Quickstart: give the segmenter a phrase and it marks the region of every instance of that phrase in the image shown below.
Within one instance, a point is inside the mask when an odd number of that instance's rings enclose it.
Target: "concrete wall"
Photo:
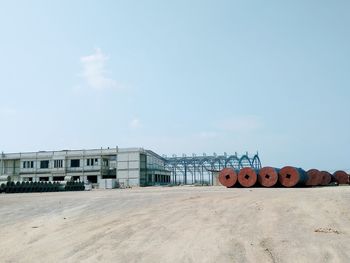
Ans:
[[[121,187],[125,187],[140,186],[140,152],[133,152],[129,153],[125,152],[127,153],[119,153],[117,157],[117,179]]]

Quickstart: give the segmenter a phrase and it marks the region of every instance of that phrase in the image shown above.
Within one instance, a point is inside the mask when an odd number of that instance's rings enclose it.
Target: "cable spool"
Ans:
[[[49,192],[53,192],[54,190],[54,186],[50,181],[48,184],[48,190]]]
[[[4,183],[0,183],[0,193],[5,192],[6,184]]]
[[[39,189],[38,183],[39,182],[32,182],[32,192],[38,192],[38,187]]]
[[[19,193],[20,191],[20,185],[21,183],[17,181],[18,182],[16,182],[13,184],[12,193]]]
[[[19,189],[18,189],[20,193],[24,193],[25,191],[25,181],[24,183],[23,181],[19,183]]]
[[[56,183],[55,181],[54,186],[55,191],[60,191],[59,187],[60,185],[57,181]]]
[[[46,182],[45,184],[46,188],[46,192],[51,192],[51,182]]]
[[[316,186],[321,184],[322,180],[322,175],[320,171],[316,169],[311,169],[307,171],[308,179],[305,183],[305,185],[310,186]]]
[[[7,183],[11,181],[11,177],[6,175],[1,175],[0,178],[0,185],[2,184],[7,185]],[[3,191],[5,192],[5,188]]]
[[[240,170],[238,174],[238,181],[242,187],[251,187],[255,185],[257,181],[257,174],[254,169],[253,169],[249,167],[245,167]]]
[[[48,182],[45,182],[44,184],[45,188],[45,192],[49,192],[50,191],[50,187]]]
[[[39,192],[44,192],[44,184],[41,180],[41,182],[39,182]]]
[[[47,192],[47,186],[46,182],[42,182],[42,192]]]
[[[284,166],[279,172],[279,182],[285,187],[293,187],[297,185],[298,184],[305,184],[308,179],[308,175],[307,174],[304,170],[300,168],[296,168],[291,166]]]
[[[30,182],[29,185],[29,192],[34,192],[35,191],[35,187],[34,182]]]
[[[11,181],[11,177],[7,175],[0,175],[0,181],[10,182]]]
[[[231,168],[224,168],[224,169],[220,171],[219,178],[219,182],[224,186],[229,187],[227,188],[232,187],[236,184],[237,180],[237,173]]]
[[[74,191],[80,190],[79,189],[78,183],[74,182],[73,188],[73,192]]]
[[[34,192],[41,192],[41,183],[39,182],[35,182],[35,188]]]
[[[57,189],[58,187],[58,191],[65,191],[65,185],[61,184],[58,184]]]
[[[338,183],[341,184],[349,184],[349,176],[345,171],[340,170],[336,171],[333,175],[333,176]]]
[[[14,193],[15,189],[15,183],[13,182],[7,182],[5,192],[8,193]]]
[[[329,172],[325,171],[321,171],[322,178],[321,183],[322,186],[326,186],[330,184],[332,180],[332,176]]]
[[[24,192],[29,192],[30,188],[30,186],[29,182],[24,182],[23,189],[24,187]]]
[[[35,182],[31,181],[33,182],[30,182],[30,187],[29,190],[30,188],[30,192],[35,192],[36,187]]]
[[[268,187],[272,187],[276,185],[278,181],[278,171],[280,171],[276,168],[270,167],[264,167],[260,169],[258,173],[258,181],[261,186]]]

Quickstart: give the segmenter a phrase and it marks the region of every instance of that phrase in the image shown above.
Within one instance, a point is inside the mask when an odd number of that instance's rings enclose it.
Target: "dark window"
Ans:
[[[39,181],[49,181],[49,177],[41,177],[40,176]]]
[[[96,160],[98,159],[87,159],[87,166],[92,166],[97,165],[97,161]]]
[[[76,168],[76,167],[80,167],[80,159],[74,159],[72,160],[71,161],[71,167]]]
[[[91,158],[92,159],[87,159],[87,166],[92,166],[97,165],[97,159]]]
[[[103,179],[116,179],[116,175],[112,173],[111,174],[103,175]]]
[[[40,161],[40,169],[48,169],[49,167],[49,161],[47,160],[43,160],[45,161]]]
[[[63,160],[54,160],[54,168],[62,168],[63,166]]]
[[[88,181],[91,183],[97,183],[97,176],[87,176]]]
[[[34,162],[32,161],[24,161],[23,164],[23,168],[33,168],[34,164]]]
[[[53,176],[53,181],[64,181],[64,176],[55,176],[54,178]]]

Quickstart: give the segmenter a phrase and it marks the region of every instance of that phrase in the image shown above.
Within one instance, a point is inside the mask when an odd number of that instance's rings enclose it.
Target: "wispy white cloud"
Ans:
[[[96,90],[102,90],[114,88],[118,88],[118,85],[116,81],[108,76],[108,73],[106,67],[107,62],[110,58],[104,54],[100,48],[97,48],[93,54],[81,57],[80,60],[82,67],[82,74],[81,74],[88,86]]]
[[[137,129],[142,127],[142,125],[140,119],[136,118],[132,119],[129,123],[129,127],[133,129]]]

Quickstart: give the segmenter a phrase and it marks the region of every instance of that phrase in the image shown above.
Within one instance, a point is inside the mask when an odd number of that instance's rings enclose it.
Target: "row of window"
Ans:
[[[34,166],[34,161],[24,161],[23,164],[23,168],[33,168]]]
[[[98,159],[96,158],[89,158],[91,159],[86,159],[86,164],[87,166],[91,166],[98,165]],[[79,168],[80,166],[80,159],[73,159],[71,160],[70,161],[70,167],[73,168]],[[48,169],[49,167],[50,161],[48,160],[41,160],[39,165],[40,169]],[[23,168],[34,168],[34,161],[24,161],[23,164]],[[54,168],[63,168],[63,160],[54,160]]]
[[[98,159],[96,158],[94,159],[87,159],[87,166],[93,166],[98,164]]]
[[[63,166],[63,160],[54,160],[54,168],[62,168]]]

